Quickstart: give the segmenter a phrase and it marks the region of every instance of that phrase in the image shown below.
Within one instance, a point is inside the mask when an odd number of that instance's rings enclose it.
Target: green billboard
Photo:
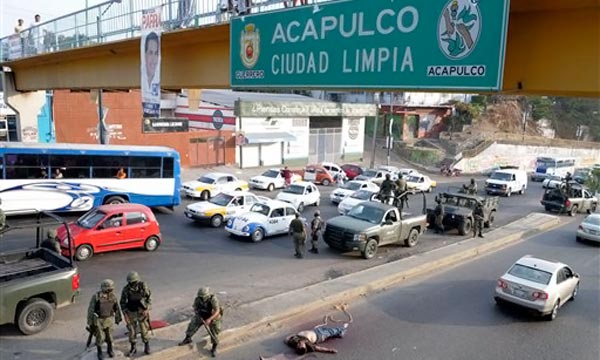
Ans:
[[[502,82],[509,4],[508,0],[347,0],[329,2],[234,18],[231,22],[231,85],[235,88],[266,88],[273,87],[358,89],[362,88],[385,89],[495,90],[501,89]]]

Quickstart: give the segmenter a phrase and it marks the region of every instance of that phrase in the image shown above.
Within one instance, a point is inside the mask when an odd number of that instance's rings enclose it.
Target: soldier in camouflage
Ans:
[[[54,229],[49,229],[47,232],[47,236],[45,240],[40,244],[41,247],[56,252],[57,254],[61,254],[61,249],[60,244],[57,238],[57,231]]]
[[[314,215],[314,217],[312,221],[311,222],[311,243],[312,247],[309,252],[317,254],[319,253],[317,246],[318,241],[321,233],[322,232],[324,223],[320,215],[320,211],[317,210]]]
[[[107,353],[110,358],[114,358],[113,343],[113,336],[114,324],[118,325],[122,320],[121,311],[118,300],[114,292],[114,281],[107,279],[101,282],[100,291],[94,294],[91,299],[88,308],[87,324],[89,331],[96,337],[97,357],[101,360],[104,358],[102,348],[103,341],[107,342]]]
[[[482,233],[484,225],[484,214],[483,203],[480,201],[478,201],[475,208],[473,213],[474,219],[473,233],[473,237],[478,236],[482,238],[484,237],[483,233]]]
[[[144,345],[144,353],[148,355],[150,352],[148,332],[150,327],[149,320],[149,311],[151,307],[151,291],[141,279],[137,272],[131,271],[127,276],[127,280],[128,284],[123,288],[121,295],[120,304],[125,316],[125,320],[127,325],[129,339],[131,347],[127,356],[133,356],[137,351],[136,345],[137,331],[138,328]]]
[[[477,195],[478,190],[477,185],[474,178],[471,178],[470,183],[469,185],[463,185],[463,187],[467,195]]]
[[[181,346],[192,343],[192,337],[198,330],[201,326],[205,325],[210,330],[211,344],[212,344],[211,353],[212,357],[216,357],[218,342],[218,336],[221,331],[222,308],[216,296],[210,293],[210,290],[207,286],[199,289],[193,304],[194,314],[189,324],[185,334],[185,338],[178,344]]]
[[[435,232],[443,234],[445,230],[444,228],[443,221],[445,213],[444,208],[444,207],[440,198],[436,197],[435,201],[436,201],[437,205],[434,211],[435,213]]]

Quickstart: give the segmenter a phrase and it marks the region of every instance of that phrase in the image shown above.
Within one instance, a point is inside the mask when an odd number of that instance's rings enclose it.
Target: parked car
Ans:
[[[569,194],[567,194],[566,189],[547,189],[544,194],[541,202],[547,212],[556,211],[560,213],[567,213],[571,216],[575,215],[579,212],[583,212],[592,213],[596,212],[598,205],[598,198],[593,195],[590,190],[575,182],[570,182],[571,190]]]
[[[593,170],[594,169],[588,168],[579,168],[581,169],[576,169],[573,175],[573,180],[580,184],[585,184],[586,181],[592,176]]]
[[[355,180],[369,181],[374,183],[380,186],[383,181],[384,179],[385,181],[385,176],[386,174],[390,174],[392,180],[395,180],[396,176],[388,171],[375,169],[368,169],[364,171],[363,172],[363,173],[355,178]]]
[[[345,172],[342,168],[342,167],[334,163],[326,162],[322,162],[320,165],[328,171],[334,180],[339,176],[342,176],[343,180],[347,178],[347,174]]]
[[[384,165],[380,165],[378,168],[378,170],[383,170],[387,172],[396,174],[400,171],[399,170],[396,166]]]
[[[340,167],[344,170],[344,171],[348,180],[354,180],[355,178],[363,173],[363,169],[359,166],[354,164],[345,164]]]
[[[552,175],[551,175],[542,181],[542,187],[545,189],[556,189],[560,187],[564,182],[564,178],[560,176]]]
[[[527,171],[515,169],[507,169],[503,170],[495,170],[485,182],[485,189],[488,194],[494,194],[492,195],[500,194],[509,197],[514,193],[524,194],[528,186],[528,176]]]
[[[136,248],[142,248],[148,251],[155,251],[162,242],[159,224],[151,210],[146,205],[126,203],[125,204],[103,205],[88,212],[75,221],[69,223],[68,227],[72,237],[73,247],[75,251],[74,257],[81,262],[90,259],[94,254],[98,253]],[[67,231],[65,225],[57,228],[57,236],[61,244],[63,256],[69,256],[69,246],[67,240]]]
[[[484,226],[489,227],[493,224],[498,208],[498,196],[484,198],[477,196],[464,194],[457,191],[451,190],[438,195],[444,207],[444,212],[443,225],[446,230],[457,228],[460,235],[465,235],[471,232],[474,221],[473,213],[477,202],[482,202],[484,211]],[[427,209],[427,220],[432,228],[435,221],[435,207]]]
[[[338,213],[341,215],[346,215],[351,208],[360,203],[366,201],[378,201],[376,198],[378,194],[379,190],[375,191],[367,189],[363,189],[355,192],[349,196],[345,197],[338,205]]]
[[[408,168],[402,168],[398,170],[395,175],[398,177],[402,176],[403,177],[407,177],[414,174],[418,174],[418,171],[414,169]]]
[[[595,242],[600,243],[600,214],[596,213],[592,213],[585,218],[579,226],[577,232],[576,240],[579,241],[586,240]]]
[[[229,219],[225,227],[226,231],[235,236],[249,238],[254,242],[260,242],[266,237],[288,233],[290,222],[294,219],[297,212],[290,204],[281,201],[273,200],[265,202],[257,203],[252,206],[250,211]]]
[[[214,173],[209,173],[195,180],[187,182],[183,184],[183,190],[186,196],[193,198],[198,198],[205,200],[222,192],[241,191],[246,191],[250,188],[247,182],[239,179],[232,174],[212,172]]]
[[[335,182],[334,178],[323,166],[319,165],[308,165],[302,170],[296,173],[303,178],[304,181],[307,181],[322,185],[327,186]]]
[[[367,189],[373,191],[379,191],[379,186],[371,182],[362,180],[352,180],[340,186],[330,194],[330,198],[331,202],[335,204],[339,204],[342,200],[349,196],[356,191],[363,189]]]
[[[184,211],[184,215],[188,218],[200,222],[207,222],[213,227],[219,227],[230,218],[237,215],[248,211],[257,202],[270,200],[265,197],[259,197],[249,192],[235,191],[233,192],[221,193],[213,197],[207,201],[193,203],[188,205]]]
[[[320,193],[318,188],[312,183],[302,181],[291,185],[277,194],[277,200],[292,204],[299,212],[302,212],[305,207],[312,205],[319,206],[320,202]]]
[[[260,175],[252,177],[249,181],[249,187],[264,190],[271,191],[285,187],[285,180],[281,173],[281,169],[273,168],[275,169],[270,169],[264,172]],[[293,173],[292,175],[291,184],[302,180],[302,176]]]
[[[429,192],[431,192],[433,188],[437,186],[437,182],[425,175],[419,174],[418,173],[410,175],[406,178],[407,186],[408,189]]]
[[[500,305],[508,303],[533,311],[551,320],[555,319],[560,308],[570,300],[574,300],[578,293],[580,280],[580,276],[565,264],[555,261],[546,260],[527,255],[515,262],[503,276],[497,281],[494,299]]]

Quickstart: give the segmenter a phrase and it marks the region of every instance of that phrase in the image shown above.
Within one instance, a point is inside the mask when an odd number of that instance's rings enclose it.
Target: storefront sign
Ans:
[[[174,118],[145,118],[143,120],[143,124],[142,133],[157,133],[180,132],[189,132],[189,126],[188,119]]]
[[[215,129],[220,130],[222,129],[224,122],[223,113],[219,110],[215,110],[212,116],[212,122]]]
[[[500,90],[502,83],[509,4],[509,0],[428,0],[383,1],[345,0],[311,6],[296,7],[280,11],[233,18],[231,22],[231,86],[238,88],[285,87],[308,88],[366,88],[476,90]]]
[[[280,117],[325,116],[348,116],[352,117],[375,116],[377,113],[377,107],[373,104],[349,104],[321,102],[253,102],[235,101],[235,115],[242,117]]]

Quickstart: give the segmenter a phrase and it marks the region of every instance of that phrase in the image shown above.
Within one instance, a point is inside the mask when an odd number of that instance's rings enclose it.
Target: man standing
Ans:
[[[6,217],[5,213],[1,207],[2,203],[1,197],[0,199],[0,230],[2,230],[5,226],[6,228]]]
[[[321,211],[317,210],[314,215],[314,217],[312,221],[311,222],[311,243],[312,247],[310,250],[311,253],[318,254],[319,252],[317,246],[317,244],[323,228],[323,220],[321,219],[320,212]]]
[[[478,189],[477,190],[477,185],[474,178],[471,178],[470,183],[469,185],[463,185],[463,187],[465,190],[467,195],[477,195]]]
[[[292,235],[294,243],[295,251],[295,257],[300,259],[304,257],[304,252],[306,237],[305,231],[304,224],[300,218],[300,214],[296,212],[295,218],[290,222],[289,231],[290,235]]]
[[[281,173],[284,179],[285,185],[285,187],[287,187],[291,185],[292,173],[288,168],[289,167],[285,166]]]
[[[434,211],[435,213],[435,221],[436,233],[440,233],[443,234],[444,232],[443,220],[445,215],[444,208],[442,204],[441,199],[436,197],[436,201],[437,205]]]
[[[88,312],[87,323],[89,331],[96,337],[97,356],[99,360],[103,360],[102,344],[105,340],[107,344],[107,353],[110,358],[114,358],[114,353],[112,345],[113,341],[113,336],[114,324],[118,325],[122,320],[121,310],[116,296],[114,293],[114,283],[110,278],[102,281],[99,292],[93,295],[88,306]]]
[[[402,174],[398,174],[398,178],[395,183],[396,187],[396,197],[399,198],[400,204],[399,203],[400,210],[404,209],[405,204],[408,209],[408,204],[407,197],[405,196],[401,197],[407,190],[407,183]]]
[[[120,302],[121,308],[123,309],[127,326],[129,339],[131,346],[128,356],[134,355],[137,351],[136,345],[137,327],[139,329],[144,346],[144,353],[148,355],[150,352],[148,333],[149,327],[149,312],[151,305],[151,291],[141,279],[137,272],[131,271],[127,276],[127,280],[128,284],[122,290]]]
[[[38,54],[42,52],[43,38],[43,32],[40,25],[41,23],[41,17],[38,13],[34,17],[34,22],[30,25],[31,31],[30,35],[31,39],[31,44],[35,50],[35,53]]]
[[[395,189],[395,185],[393,181],[391,180],[391,176],[389,173],[385,175],[385,179],[382,183],[380,189],[380,198],[381,202],[386,204],[388,203],[390,198],[393,197],[393,193]]]
[[[54,229],[49,229],[47,232],[47,236],[45,240],[40,244],[40,247],[48,249],[48,250],[56,252],[57,254],[61,254],[61,247],[59,242],[57,238],[57,231]]]
[[[210,289],[207,287],[203,287],[198,290],[198,292],[193,304],[194,314],[191,320],[186,331],[185,338],[177,345],[181,346],[192,343],[192,337],[202,325],[206,326],[210,336],[212,345],[211,352],[211,357],[216,357],[217,353],[218,340],[218,336],[221,331],[222,308],[217,297],[213,294],[210,293]]]
[[[481,201],[477,201],[477,203],[473,213],[474,219],[473,233],[473,237],[477,236],[477,235],[482,238],[485,236],[482,234],[484,223],[484,212],[483,205]]]

